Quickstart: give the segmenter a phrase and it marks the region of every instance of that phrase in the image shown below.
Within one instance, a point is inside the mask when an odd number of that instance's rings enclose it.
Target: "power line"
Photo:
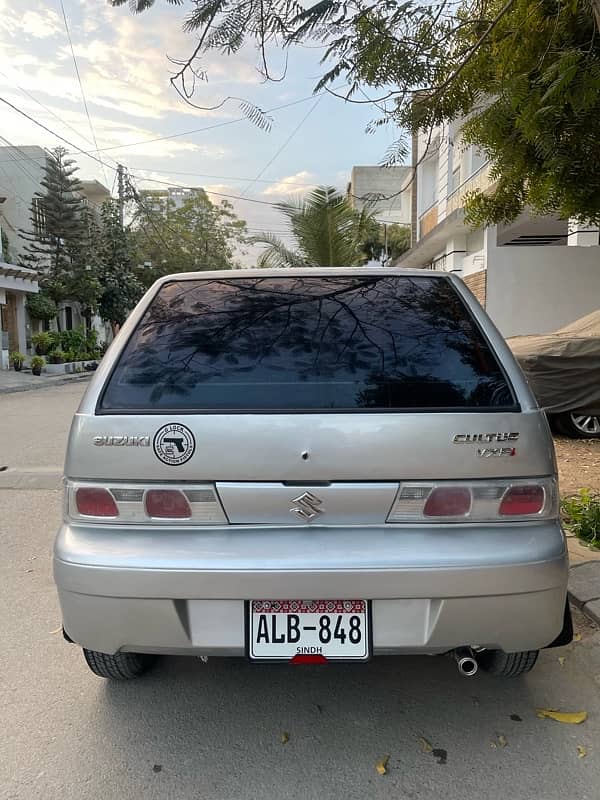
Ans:
[[[267,163],[259,172],[257,176],[250,182],[242,192],[242,196],[246,194],[262,176],[266,171],[274,162],[295,136],[303,125],[319,104],[322,98],[322,95],[318,97],[313,105],[296,126],[290,134],[272,157]]]
[[[94,128],[92,122],[82,81],[73,45],[63,0],[60,0],[60,5],[64,22],[65,29],[67,36],[75,70],[81,93],[83,104],[92,136],[96,152],[98,152],[98,146]],[[103,166],[103,172],[106,184],[108,183],[108,179],[105,167]]]
[[[110,169],[116,172],[116,168],[109,165],[96,156],[93,155],[93,152],[87,152],[34,118],[26,112],[16,106],[5,98],[0,96],[0,101],[36,125],[57,138],[67,145],[83,155],[88,157],[100,164],[105,166]]]
[[[21,153],[24,157],[23,159],[18,159],[13,156],[6,162],[2,163],[14,163],[35,185],[40,181],[36,178],[24,167],[23,162],[28,161],[32,161],[37,168],[41,165],[29,158],[25,152],[19,147],[11,143],[8,139],[3,136],[0,136],[0,140],[6,143],[9,148],[16,150]]]
[[[212,130],[249,120],[245,115],[231,120],[225,121],[204,127],[133,142],[127,144],[115,145],[99,149],[95,152],[101,153],[119,149],[123,149],[188,136],[198,133]],[[289,108],[308,101],[316,97],[320,98],[327,93],[323,92],[317,95],[312,95],[283,104],[266,109],[264,113],[266,114]]]
[[[247,176],[226,176],[198,173],[151,168],[148,171],[170,175],[177,175],[193,177],[206,178],[221,180],[242,181],[252,181],[269,184],[274,183],[283,183],[288,179],[284,178],[264,179],[251,178]],[[287,184],[290,188],[299,187],[307,187],[311,188],[320,185],[315,183],[306,183],[293,181]]]
[[[0,76],[4,77],[6,81],[11,81],[15,87],[43,109],[48,114],[80,137],[86,142],[93,145],[95,143],[82,134],[68,122],[60,117],[51,109],[18,83],[8,76],[7,74],[0,70]],[[32,160],[37,160],[33,157],[28,157]]]
[[[5,98],[0,96],[0,101],[36,125],[57,138],[80,153],[84,155],[116,172],[116,168],[109,165],[101,159],[91,153],[85,151],[64,137],[60,135],[19,108]],[[268,206],[275,206],[278,204],[260,200],[222,193],[205,190],[207,194],[211,194],[225,198],[242,200]],[[185,186],[150,178],[146,178],[142,176],[133,176],[140,180],[147,181],[176,188],[193,188]]]

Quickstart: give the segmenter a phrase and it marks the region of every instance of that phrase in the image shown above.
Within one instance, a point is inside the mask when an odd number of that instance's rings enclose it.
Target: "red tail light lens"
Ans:
[[[545,498],[545,493],[543,487],[538,485],[512,486],[505,494],[500,505],[499,514],[504,516],[511,515],[526,515],[539,513],[544,506]]]
[[[471,506],[471,493],[469,489],[464,487],[439,487],[434,489],[428,496],[423,512],[424,516],[435,517],[447,517],[464,516],[469,513]]]
[[[76,494],[76,506],[79,514],[86,516],[105,517],[119,517],[119,511],[112,495],[107,489],[88,487],[82,487],[77,489]]]
[[[146,511],[149,516],[156,518],[183,519],[189,519],[192,515],[191,508],[184,494],[177,490],[150,490],[146,492],[145,503]]]

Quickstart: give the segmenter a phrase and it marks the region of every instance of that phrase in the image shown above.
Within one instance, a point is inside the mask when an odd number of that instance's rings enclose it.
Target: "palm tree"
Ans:
[[[348,200],[333,187],[320,186],[296,203],[279,203],[278,208],[288,219],[291,231],[297,241],[297,250],[291,250],[276,236],[266,233],[254,237],[253,242],[263,243],[268,246],[258,259],[258,267],[283,267],[306,266],[335,267],[356,266],[366,262],[367,257],[361,247],[368,235],[369,230],[375,223],[372,214],[363,210],[359,212],[352,208]]]

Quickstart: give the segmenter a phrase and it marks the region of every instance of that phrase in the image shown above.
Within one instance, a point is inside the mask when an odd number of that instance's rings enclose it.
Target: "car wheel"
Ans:
[[[559,426],[563,433],[573,438],[596,439],[600,439],[600,416],[570,412],[560,415],[558,419]]]
[[[156,656],[147,654],[125,653],[119,653],[112,655],[83,648],[84,657],[91,671],[99,677],[116,680],[128,680],[138,677],[150,669],[156,661]]]
[[[527,651],[510,653],[506,653],[501,650],[485,650],[477,655],[478,665],[485,671],[495,676],[502,677],[515,677],[531,671],[536,663],[540,651]]]

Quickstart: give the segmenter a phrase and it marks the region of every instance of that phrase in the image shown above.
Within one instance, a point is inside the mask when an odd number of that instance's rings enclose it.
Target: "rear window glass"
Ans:
[[[464,408],[514,408],[514,398],[500,365],[460,297],[448,280],[432,276],[314,276],[240,277],[173,281],[162,287],[131,336],[106,386],[99,410],[245,410],[249,411]]]

